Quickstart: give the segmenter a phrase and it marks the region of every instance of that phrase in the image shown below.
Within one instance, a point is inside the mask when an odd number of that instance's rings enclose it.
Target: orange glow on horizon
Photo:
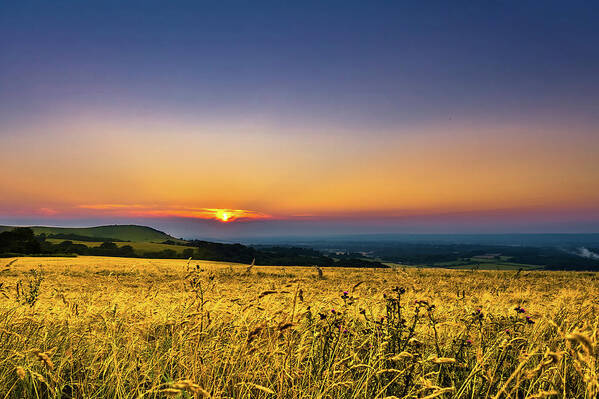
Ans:
[[[56,124],[52,129],[63,133],[56,137],[33,129],[30,135],[0,135],[0,156],[3,169],[19,173],[0,173],[0,215],[56,218],[95,217],[181,218],[216,221],[225,224],[255,220],[344,218],[361,219],[454,213],[478,213],[501,209],[516,209],[524,215],[536,209],[596,209],[599,199],[597,151],[599,136],[571,129],[565,138],[561,125],[525,127],[514,126],[441,126],[421,127],[412,132],[397,131],[365,141],[356,130],[355,135],[335,132],[320,135],[309,131],[283,135],[266,126],[264,132],[245,136],[237,126],[223,125],[216,133],[185,125],[177,126],[177,134],[167,136],[160,125],[151,129],[125,121],[105,124],[90,119],[85,126]],[[197,151],[203,148],[227,148],[223,151]]]
[[[113,216],[156,217],[174,217],[218,220],[223,223],[227,223],[239,220],[271,219],[271,216],[266,214],[255,211],[239,209],[213,208],[163,208],[137,204],[90,204],[88,205],[79,205],[78,208],[95,211],[105,214],[109,214]]]

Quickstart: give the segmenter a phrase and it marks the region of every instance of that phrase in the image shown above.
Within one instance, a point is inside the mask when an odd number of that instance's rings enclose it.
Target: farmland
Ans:
[[[115,242],[116,247],[122,247],[127,245],[132,247],[135,253],[142,255],[148,253],[165,251],[166,250],[171,250],[180,255],[186,249],[197,250],[194,247],[185,245],[178,245],[150,242]],[[85,241],[81,241],[73,240],[72,243],[85,245],[89,247],[99,247],[103,242]],[[47,239],[47,241],[53,244],[59,244],[66,240],[60,239]]]
[[[406,268],[372,269],[254,266],[216,262],[105,257],[35,258],[3,259],[0,265],[0,390],[7,398],[83,398],[92,397],[139,398],[187,397],[244,398],[478,398],[523,397],[591,398],[597,396],[597,337],[599,282],[596,273],[533,271],[489,271]]]

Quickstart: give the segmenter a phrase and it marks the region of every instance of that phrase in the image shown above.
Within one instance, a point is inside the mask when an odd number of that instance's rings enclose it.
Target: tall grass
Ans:
[[[169,397],[262,398],[543,398],[592,398],[597,396],[597,338],[599,286],[596,274],[582,273],[453,271],[426,269],[363,270],[359,269],[326,269],[322,275],[311,268],[279,268],[180,261],[81,257],[76,259],[21,259],[0,273],[0,398],[158,398]],[[28,302],[18,298],[30,297],[29,286],[37,289],[35,299]]]

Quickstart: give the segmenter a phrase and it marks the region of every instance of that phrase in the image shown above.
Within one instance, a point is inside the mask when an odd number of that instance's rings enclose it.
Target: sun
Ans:
[[[261,219],[270,218],[270,215],[269,215],[254,211],[240,209],[222,208],[198,208],[193,214],[197,217],[216,220],[222,223],[229,223],[241,220],[241,221],[245,221],[253,219]]]
[[[215,217],[222,222],[226,222],[225,223],[231,220],[232,214],[226,210],[216,210],[215,213]]]

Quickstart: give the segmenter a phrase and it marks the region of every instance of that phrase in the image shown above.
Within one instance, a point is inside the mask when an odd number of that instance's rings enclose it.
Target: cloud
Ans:
[[[273,216],[258,211],[239,209],[217,208],[170,207],[163,207],[147,205],[133,204],[84,204],[77,207],[114,216],[130,217],[171,218],[169,217],[200,219],[208,219],[217,220],[223,222],[228,222],[240,220],[248,220],[269,219]]]
[[[106,210],[135,209],[139,209],[150,208],[146,205],[132,204],[89,204],[87,205],[78,205],[78,208],[88,209],[95,210]]]
[[[596,253],[584,247],[579,247],[576,253],[577,255],[586,258],[599,260],[599,254]]]
[[[51,208],[44,207],[38,209],[38,214],[44,216],[53,216],[58,214],[60,213],[56,210]]]

